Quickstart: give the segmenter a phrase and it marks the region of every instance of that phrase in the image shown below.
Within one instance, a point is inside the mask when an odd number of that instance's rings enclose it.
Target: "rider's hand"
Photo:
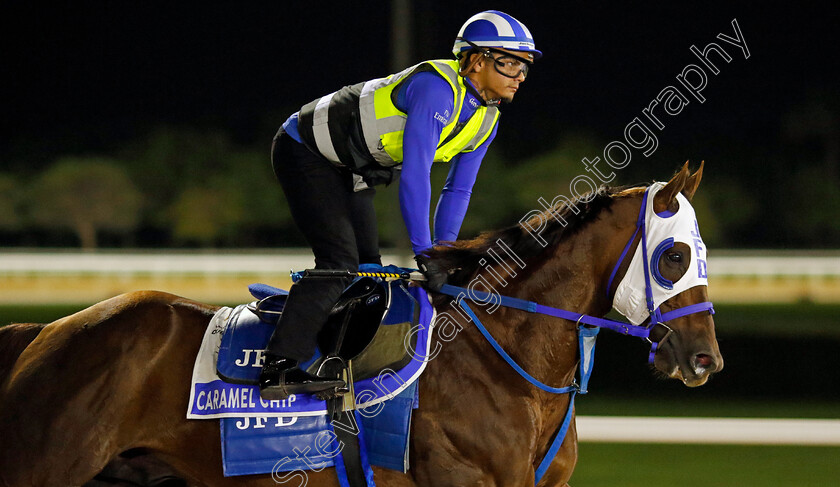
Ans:
[[[414,257],[420,271],[426,278],[425,283],[421,282],[421,284],[426,290],[439,292],[441,288],[447,281],[448,275],[446,271],[432,261],[424,254],[419,254]]]

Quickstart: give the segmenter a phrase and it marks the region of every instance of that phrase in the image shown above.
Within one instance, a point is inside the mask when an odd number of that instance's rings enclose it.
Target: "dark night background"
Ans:
[[[463,22],[478,11],[498,8],[528,25],[543,54],[511,105],[503,106],[500,129],[481,171],[462,235],[514,222],[542,196],[548,199],[567,190],[569,177],[584,173],[581,158],[599,156],[607,142],[623,139],[623,130],[668,85],[680,87],[675,78],[686,65],[700,63],[688,48],[717,42],[733,57],[731,62],[716,61],[721,73],[709,77],[702,104],[693,99],[677,116],[664,116],[665,130],[656,131],[659,147],[648,159],[635,150],[629,167],[618,172],[617,185],[666,179],[686,160],[707,166],[695,206],[708,248],[840,249],[840,96],[838,92],[840,8],[830,2],[516,2],[512,4],[471,1],[413,0],[409,19],[412,50],[405,65],[392,66],[392,2],[224,2],[216,1],[6,2],[0,16],[3,82],[0,136],[0,247],[79,247],[73,230],[30,220],[26,209],[40,206],[48,195],[29,197],[41,184],[41,175],[62,158],[104,156],[124,165],[145,196],[142,216],[127,229],[99,231],[99,246],[156,249],[179,247],[272,248],[305,244],[289,220],[280,189],[272,180],[268,149],[277,127],[303,104],[346,85],[386,75],[420,60],[449,57],[453,40]],[[793,314],[780,315],[771,303],[767,314],[788,331],[782,336],[764,336],[764,321],[745,311],[740,322],[750,324],[749,332],[731,332],[732,308],[717,310],[727,371],[689,397],[678,382],[653,382],[644,361],[648,350],[639,341],[628,363],[627,338],[602,332],[592,389],[606,395],[706,398],[748,395],[761,404],[775,398],[824,400],[836,418],[838,393],[836,374],[807,373],[836,368],[836,304],[827,307],[818,321],[808,303],[797,303]],[[226,225],[200,233],[222,218],[230,200],[218,202],[200,192],[179,200],[184,190],[204,187],[241,194],[251,191],[243,204],[253,216],[232,215]],[[720,32],[733,37],[732,20],[736,18],[751,55],[746,60],[739,49],[716,38]],[[23,191],[5,207],[21,210],[21,218],[4,220],[4,188]],[[385,199],[380,226],[400,227],[399,216]],[[802,335],[799,328],[824,331],[826,335]],[[399,238],[385,236],[382,247],[393,246]],[[200,224],[180,230],[184,221]]]
[[[729,225],[728,246],[840,246],[840,228],[828,230],[828,238],[801,241],[781,236],[775,216],[787,203],[776,192],[804,169],[806,177],[830,186],[810,195],[807,182],[796,190],[809,206],[831,203],[818,195],[838,193],[838,171],[837,10],[828,3],[662,2],[592,4],[580,2],[522,2],[510,7],[484,2],[414,1],[410,16],[412,47],[408,63],[449,55],[454,36],[464,21],[478,11],[498,7],[527,24],[544,54],[511,105],[504,107],[499,134],[490,152],[509,167],[552,150],[567,134],[586,134],[598,150],[611,140],[622,139],[624,127],[667,85],[679,86],[674,78],[687,64],[699,62],[688,49],[717,41],[734,59],[729,63],[717,62],[721,74],[709,76],[703,105],[693,99],[679,115],[664,118],[665,130],[656,131],[660,148],[648,159],[635,150],[633,160],[614,182],[624,184],[667,178],[683,161],[707,162],[706,188],[713,211],[726,212],[731,198],[715,205],[715,187],[735,188],[760,209],[739,225]],[[61,156],[123,153],[135,140],[162,126],[226,132],[234,145],[264,151],[266,168],[271,137],[279,124],[300,105],[345,85],[391,73],[391,2],[215,2],[13,2],[5,6],[2,23],[4,88],[0,151],[0,172],[10,172],[26,182]],[[747,60],[736,47],[716,39],[718,32],[733,36],[732,19],[737,19],[751,55]],[[575,154],[573,160],[601,155],[597,152]],[[567,170],[582,174],[582,166]]]

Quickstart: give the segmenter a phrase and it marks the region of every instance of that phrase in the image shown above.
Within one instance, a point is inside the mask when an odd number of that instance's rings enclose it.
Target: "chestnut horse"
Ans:
[[[225,478],[222,474],[219,425],[215,420],[186,420],[192,366],[208,322],[218,308],[162,292],[140,291],[118,296],[44,326],[0,381],[0,487],[84,485],[123,451],[147,452],[171,466],[192,485],[225,486],[275,486],[271,474]],[[437,351],[420,381],[420,405],[413,417],[408,474],[373,467],[378,486],[530,486],[569,405],[569,394],[550,394],[526,382],[498,355],[471,322],[458,318],[457,337],[449,336],[432,345]],[[500,238],[524,265],[515,277],[507,276],[506,295],[597,317],[609,312],[617,284],[631,266],[623,251],[628,241],[631,256],[640,239],[635,229],[646,188],[606,189],[555,211],[540,234],[545,246],[521,225],[435,249],[431,261],[450,270],[450,284],[463,285],[473,278],[498,276],[510,262],[482,260]],[[473,305],[477,317],[508,354],[534,378],[556,387],[571,385],[578,365],[576,321],[502,307],[492,310]],[[651,340],[663,340],[655,354],[655,369],[690,386],[699,386],[723,366],[710,312],[691,313],[673,319],[667,324],[674,332],[664,341],[665,327],[652,327]],[[565,486],[577,462],[577,438],[573,419],[561,447],[538,486]],[[691,175],[686,164],[652,199],[655,212],[673,209],[679,193],[690,199],[699,184],[703,168]],[[658,273],[673,282],[680,280],[693,251],[679,242],[660,256]],[[706,285],[686,289],[663,303],[663,309],[671,310],[708,301]],[[335,474],[332,468],[307,473],[307,486],[338,486]],[[436,294],[433,301],[439,314],[451,309],[451,298]]]

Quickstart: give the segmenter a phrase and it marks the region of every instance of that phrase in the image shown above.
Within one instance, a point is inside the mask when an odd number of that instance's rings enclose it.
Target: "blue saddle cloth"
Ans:
[[[318,470],[325,467],[343,467],[340,445],[335,444],[335,429],[339,427],[358,435],[363,466],[374,465],[406,473],[408,466],[408,446],[412,410],[418,406],[418,389],[416,381],[394,398],[367,410],[355,410],[355,425],[329,422],[326,415],[290,417],[225,418],[221,420],[222,451],[224,475],[228,476]],[[292,474],[285,474],[274,478],[290,478]]]
[[[187,416],[191,419],[234,417],[319,415],[327,413],[326,402],[310,395],[293,395],[282,401],[267,401],[260,399],[257,386],[248,384],[255,383],[264,360],[263,351],[272,332],[272,326],[260,322],[245,304],[232,309],[221,309],[208,328],[194,370]],[[399,288],[391,292],[391,302],[405,298],[405,306],[393,305],[386,315],[384,323],[409,321],[407,317],[396,318],[399,308],[404,313],[416,314],[417,325],[409,329],[411,341],[407,338],[399,346],[409,345],[410,357],[406,364],[397,370],[385,369],[375,375],[354,382],[357,408],[367,408],[396,396],[419,378],[430,357],[430,337],[434,312],[426,294],[421,287]],[[231,344],[237,336],[247,337],[255,341]],[[222,365],[208,364],[208,360],[215,362],[213,355],[214,349]],[[225,381],[219,378],[218,370],[226,377],[235,382]],[[222,322],[214,323],[221,314]],[[213,345],[213,337],[219,340]],[[247,380],[237,381],[237,377]]]
[[[218,350],[217,372],[225,381],[217,380],[193,384],[195,401],[190,405],[190,417],[220,417],[224,476],[272,473],[289,472],[335,466],[339,471],[344,467],[333,428],[348,429],[347,425],[331,424],[326,414],[326,402],[312,396],[295,394],[285,401],[264,401],[259,398],[258,388],[252,384],[258,377],[264,358],[262,353],[275,327],[259,320],[247,305],[240,305],[230,313]],[[408,445],[412,410],[418,406],[418,389],[416,381],[428,361],[429,333],[434,310],[422,288],[400,286],[398,282],[390,282],[388,310],[382,322],[384,326],[418,320],[419,326],[412,330],[417,336],[414,354],[409,364],[396,371],[387,370],[375,377],[355,382],[357,408],[355,415],[364,465],[370,464],[405,472],[408,467]],[[248,286],[253,296],[259,299],[274,296],[271,301],[276,311],[281,312],[287,292],[264,284]]]

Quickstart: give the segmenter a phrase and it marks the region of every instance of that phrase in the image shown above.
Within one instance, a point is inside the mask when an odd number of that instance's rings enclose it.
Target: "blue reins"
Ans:
[[[650,318],[648,325],[638,325],[574,312],[521,299],[444,284],[439,292],[456,298],[457,303],[473,322],[480,332],[498,354],[522,377],[533,385],[544,391],[555,394],[570,394],[570,402],[564,418],[545,456],[535,471],[535,485],[540,481],[558,452],[568,431],[574,411],[574,400],[577,393],[586,394],[594,360],[595,338],[602,327],[622,334],[646,339],[651,345],[648,362],[652,364],[660,344],[669,338],[672,331],[665,322],[691,314],[706,311],[715,314],[712,302],[697,303],[663,313],[654,303],[647,252],[647,244],[645,218],[650,187],[645,190],[635,231],[626,245],[609,278],[607,293],[619,267],[625,258],[637,234],[641,231],[641,241],[644,264],[646,302]],[[579,371],[580,381],[565,387],[552,387],[536,379],[518,365],[493,337],[466,302],[466,300],[483,303],[495,303],[507,307],[568,320],[576,322],[579,341],[580,358]],[[664,326],[666,333],[660,340],[655,342],[650,339],[650,334],[656,325]]]

